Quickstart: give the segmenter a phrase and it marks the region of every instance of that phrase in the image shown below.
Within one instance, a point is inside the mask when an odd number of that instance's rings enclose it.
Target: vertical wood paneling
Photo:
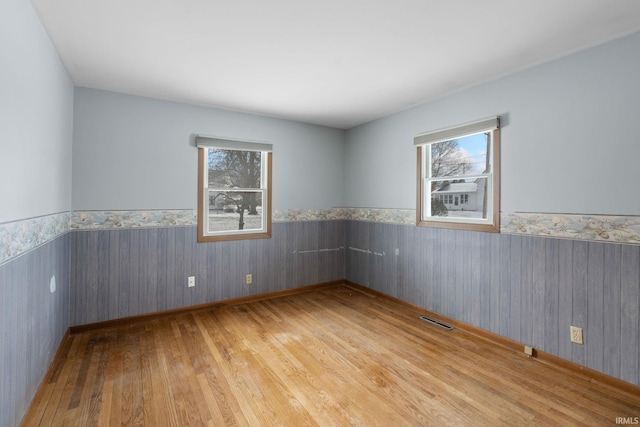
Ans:
[[[127,230],[123,230],[121,231],[117,231],[120,235],[119,267],[118,271],[120,288],[118,302],[119,305],[118,310],[119,314],[118,317],[128,317],[130,312],[129,310],[130,304],[129,305],[132,277],[130,269],[131,259],[131,233]],[[76,306],[76,311],[80,311],[82,309]],[[83,232],[78,232],[79,235],[86,234]],[[78,322],[73,325],[82,324],[82,322]],[[80,282],[77,286],[81,286]]]
[[[281,224],[277,223],[272,225],[274,236],[276,236],[278,244],[276,249],[278,255],[276,260],[277,264],[275,267],[277,272],[276,276],[278,281],[284,289],[289,289],[292,285],[292,277],[288,274],[292,269],[292,264],[293,260],[291,254],[292,249],[289,244],[289,235],[292,231],[288,224]]]
[[[153,312],[274,291],[328,281],[343,279],[345,274],[345,239],[346,223],[311,221],[274,225],[274,238],[197,244],[195,227],[183,227],[87,231],[74,232],[74,291],[73,325],[132,316]],[[196,276],[196,287],[187,288],[187,276]],[[245,274],[253,274],[254,284],[249,286],[244,284]],[[333,248],[337,251],[320,251]]]
[[[195,289],[197,294],[196,299],[198,301],[209,301],[208,297],[209,295],[209,267],[208,269],[209,249],[215,245],[200,245],[196,243],[193,243],[197,249],[195,262],[194,275],[196,279],[196,285]],[[194,238],[197,240],[197,234]]]
[[[159,310],[158,305],[159,305],[157,292],[158,280],[158,260],[159,254],[157,250],[158,244],[158,229],[152,228],[146,233],[142,233],[141,244],[142,242],[141,252],[144,256],[143,264],[144,268],[141,279],[145,283],[144,290],[144,299],[143,306],[146,312],[154,312]]]
[[[572,302],[573,290],[573,240],[558,240],[558,247],[559,269],[558,277],[559,285],[559,344],[558,355],[571,361],[573,344],[569,342],[569,327],[573,321],[573,306]]]
[[[179,291],[178,286],[178,278],[176,258],[176,232],[179,228],[167,228],[166,242],[159,242],[159,245],[165,244],[167,248],[167,257],[165,261],[167,264],[167,293],[166,291],[167,299],[167,309],[175,308],[178,307],[176,300],[176,295]]]
[[[242,270],[244,270],[242,263],[242,248],[241,241],[233,241],[229,243],[230,262],[227,267],[230,271],[230,280],[225,287],[227,289],[226,296],[228,298],[233,298],[242,295],[242,290],[238,288],[243,287],[244,281],[242,276]]]
[[[544,292],[543,297],[544,311],[542,324],[544,328],[544,342],[540,347],[557,354],[559,346],[559,341],[560,337],[559,332],[559,302],[560,298],[559,285],[559,253],[558,240],[554,239],[543,239],[544,243],[545,265],[545,269],[543,281]]]
[[[19,327],[20,311],[25,309],[19,295],[28,279],[22,270],[24,257],[20,257],[0,268],[7,271],[6,283],[1,284],[5,290],[6,302],[2,309],[3,349],[4,363],[5,367],[0,378],[6,401],[7,412],[2,414],[6,416],[6,425],[17,425],[17,417],[20,412],[17,399],[20,393],[26,391],[28,385],[24,383],[23,387],[18,387],[17,376],[21,369],[20,361],[23,355],[28,349],[21,345],[19,332],[26,333],[26,328]]]
[[[192,288],[189,288],[186,283],[188,276],[195,275],[193,263],[194,263],[195,248],[192,246],[191,233],[187,232],[191,229],[187,227],[181,227],[176,232],[182,250],[177,258],[180,260],[180,268],[177,270],[181,273],[176,278],[175,286],[182,292],[179,293],[180,297],[179,306],[188,306],[196,304],[193,295],[196,291],[197,286]]]
[[[394,288],[395,280],[391,277],[396,274],[394,270],[395,262],[394,248],[395,246],[395,240],[390,233],[394,229],[391,227],[386,227],[385,224],[377,224],[374,234],[376,241],[375,247],[378,248],[377,252],[383,255],[376,257],[379,258],[379,287],[384,290],[383,292],[387,293]]]
[[[622,259],[622,245],[614,244],[606,244],[604,248],[603,312],[604,316],[603,322],[604,334],[603,350],[605,355],[604,359],[603,372],[616,377],[620,377],[620,357],[618,353],[621,346],[621,316],[622,312],[621,303],[621,281]]]
[[[421,249],[420,242],[425,229],[419,228],[413,233],[409,230],[405,230],[405,242],[406,246],[405,251],[407,258],[407,282],[405,283],[404,290],[405,294],[409,298],[417,303],[419,302],[415,295],[415,289],[416,285],[420,280],[420,268],[421,258],[420,253]]]
[[[626,381],[638,384],[639,380],[639,335],[639,322],[638,309],[640,302],[640,292],[639,288],[640,276],[640,247],[625,245],[622,249],[621,294],[622,307],[621,314],[621,340],[620,363],[620,378]]]
[[[451,260],[455,260],[456,242],[456,232],[453,230],[444,230],[443,234],[443,240],[445,243],[445,248],[442,261],[446,263],[446,273],[447,281],[445,282],[446,286],[446,294],[447,294],[445,310],[444,314],[456,317],[456,303],[457,285],[462,282],[462,277],[458,278],[456,263]]]
[[[341,252],[334,253],[335,267],[334,273],[331,280],[337,280],[336,277],[346,277],[346,264],[347,226],[347,221],[335,221],[335,233],[331,242],[332,246],[334,243],[337,247],[342,248]],[[397,259],[395,260],[396,269],[394,274],[397,285]],[[394,246],[397,247],[397,241]]]
[[[180,286],[180,278],[186,278],[189,269],[185,264],[185,252],[187,251],[186,242],[186,236],[183,228],[175,228],[175,252],[174,256],[175,268],[175,273],[173,286],[174,292],[174,298],[173,302],[174,308],[188,305],[186,294],[187,288]]]
[[[72,233],[72,248],[71,261],[73,265],[72,271],[71,282],[72,293],[71,296],[71,324],[79,324],[85,320],[79,317],[84,311],[83,307],[87,306],[86,305],[85,297],[87,289],[83,286],[86,282],[86,276],[87,270],[84,258],[88,255],[87,246],[87,233]]]
[[[10,396],[4,396],[8,388],[5,383],[5,378],[11,366],[5,360],[10,352],[7,349],[8,339],[6,338],[9,333],[3,329],[7,327],[8,319],[12,308],[8,305],[11,301],[9,292],[12,286],[8,283],[8,269],[0,265],[0,301],[3,305],[3,314],[0,314],[0,319],[2,319],[2,326],[0,330],[3,338],[3,345],[0,354],[0,425],[9,425],[8,417],[13,412],[8,403]],[[9,263],[5,265],[11,265]]]
[[[436,235],[433,244],[433,253],[432,257],[433,263],[433,272],[432,276],[433,284],[432,298],[430,309],[435,312],[442,313],[443,311],[443,302],[444,298],[443,293],[444,288],[443,283],[444,278],[442,256],[442,239]]]
[[[477,237],[477,245],[474,249],[474,260],[473,265],[478,267],[476,271],[475,267],[473,271],[478,279],[477,285],[479,288],[479,295],[480,305],[478,308],[479,326],[490,331],[491,313],[491,294],[497,287],[491,289],[491,270],[493,254],[490,250],[491,246],[490,241],[491,234],[487,233],[474,233]]]
[[[82,317],[87,322],[96,322],[98,319],[97,315],[98,309],[97,307],[98,303],[98,279],[100,275],[99,265],[100,255],[98,252],[99,248],[99,241],[101,233],[95,231],[87,233],[87,254],[93,254],[93,256],[86,256],[84,261],[87,265],[87,272],[85,276],[85,282],[84,286],[85,290],[85,299],[84,304],[89,307],[92,307],[92,310],[85,310]]]
[[[157,304],[157,310],[162,311],[168,309],[168,303],[167,299],[169,278],[168,273],[168,252],[166,243],[168,239],[168,228],[161,228],[157,230],[156,250],[157,256],[157,272],[156,281],[157,283],[155,296]]]
[[[333,259],[332,252],[326,250],[332,248],[331,239],[334,233],[334,229],[331,227],[331,223],[327,221],[328,222],[321,222],[317,223],[318,231],[317,230],[318,242],[318,250],[323,251],[318,253],[318,282],[325,282],[327,277],[330,277],[333,269],[331,262]]]
[[[398,245],[398,276],[397,289],[391,289],[389,293],[390,295],[407,300],[407,284],[412,281],[411,272],[411,259],[413,255],[410,251],[412,251],[414,246],[413,241],[416,235],[408,232],[408,227],[401,227],[398,231],[398,237],[397,241]],[[350,241],[348,240],[346,245],[350,245]]]
[[[465,281],[470,286],[466,287],[464,294],[467,296],[465,306],[469,307],[469,322],[476,325],[481,326],[483,322],[481,312],[481,307],[487,308],[486,301],[483,302],[481,288],[484,280],[483,276],[486,276],[488,265],[480,261],[480,240],[483,233],[475,232],[477,233],[463,233],[466,238],[465,247],[467,254],[468,263],[463,265],[465,272]],[[485,253],[485,256],[490,255]]]
[[[357,249],[366,250],[370,250],[371,244],[371,228],[372,224],[368,223],[361,223],[360,226],[362,238],[358,243]],[[363,278],[367,286],[371,286],[371,258],[370,254],[360,251],[355,252],[360,255],[361,262],[363,267],[362,270]]]
[[[239,257],[237,260],[238,272],[241,285],[243,283],[242,278],[246,278],[246,274],[254,274],[256,282],[260,282],[260,278],[256,271],[254,263],[255,257],[254,257],[252,241],[246,240],[248,241],[241,241],[237,242],[240,249],[238,253]],[[254,294],[256,286],[253,284],[248,286],[245,284],[244,286],[240,286],[240,295],[243,296]]]
[[[2,306],[0,313],[0,425],[9,427],[18,426],[32,399],[69,325],[70,295],[70,246],[71,236],[68,232],[0,266],[0,299]],[[53,294],[49,289],[50,279],[53,274],[56,279],[56,289]]]
[[[291,227],[291,231],[288,235],[288,240],[287,244],[288,248],[288,255],[292,260],[292,270],[290,270],[292,274],[292,283],[305,283],[304,277],[307,273],[304,271],[305,263],[306,254],[299,254],[300,251],[304,250],[304,247],[300,247],[304,240],[301,236],[302,232],[301,223],[294,223]]]
[[[465,302],[468,298],[468,294],[470,274],[470,270],[468,267],[467,251],[465,237],[468,233],[463,233],[456,230],[454,236],[454,249],[452,258],[455,260],[455,275],[456,281],[452,284],[455,291],[454,303],[452,308],[455,316],[465,321],[469,321],[469,311],[465,305]]]
[[[319,271],[320,267],[319,260],[319,243],[318,222],[314,221],[302,222],[304,234],[303,232],[301,247],[305,247],[310,251],[304,259],[308,262],[305,266],[306,277],[304,281],[305,285],[310,285],[319,282]]]
[[[196,286],[192,288],[187,287],[187,280],[188,276],[193,276],[198,277],[198,273],[196,267],[197,256],[198,251],[206,247],[206,245],[197,245],[197,231],[195,227],[181,227],[180,230],[184,232],[185,240],[185,256],[184,261],[185,271],[182,278],[178,278],[178,282],[185,291],[186,295],[185,300],[186,305],[194,305],[204,301],[203,299],[199,299],[199,295],[202,295],[203,286],[198,286],[198,282],[196,280]],[[148,313],[153,310],[147,310]],[[205,291],[203,295],[207,295]]]
[[[230,242],[220,242],[220,244],[216,245],[215,252],[216,255],[214,273],[217,280],[214,283],[216,290],[214,293],[215,297],[214,301],[228,299],[230,294],[229,290],[229,286],[218,286],[218,282],[229,284],[231,280],[230,257]],[[210,279],[209,284],[213,283]]]
[[[509,322],[509,333],[508,337],[523,342],[520,331],[522,320],[521,302],[522,252],[522,236],[510,236],[510,248],[511,252],[510,263],[510,280],[511,290],[510,295],[511,299],[510,303]]]
[[[603,351],[604,343],[604,314],[603,310],[604,306],[604,245],[601,243],[593,242],[589,244],[587,267],[587,316],[586,331],[589,333],[585,337],[586,361],[587,365],[599,371],[603,371],[604,362],[603,359],[604,355]]]
[[[273,249],[273,238],[267,239],[263,242],[253,241],[252,244],[253,248],[252,249],[253,256],[255,257],[254,264],[255,271],[259,274],[259,279],[254,288],[254,294],[260,294],[265,293],[270,291],[272,278],[272,270],[269,266],[268,260]]]
[[[97,240],[97,268],[96,289],[96,317],[97,321],[103,321],[109,319],[109,294],[110,274],[104,274],[104,272],[108,272],[110,267],[110,233],[99,233]]]
[[[207,277],[206,281],[207,295],[206,297],[207,301],[213,301],[220,300],[219,296],[215,295],[218,288],[216,281],[220,275],[218,270],[219,270],[218,252],[217,251],[220,245],[207,245],[207,256],[204,267],[207,271]]]
[[[499,324],[499,334],[503,336],[510,337],[510,333],[511,305],[512,305],[511,296],[512,281],[511,272],[512,268],[514,268],[514,264],[511,260],[511,236],[502,234],[499,238],[499,248],[498,252],[500,260],[500,272],[499,299],[500,303]]]
[[[351,271],[352,277],[359,283],[369,287],[369,255],[360,250],[370,247],[369,236],[369,224],[361,222],[356,222],[352,224],[353,240],[348,243],[347,251],[350,259],[353,263],[354,267]]]
[[[281,230],[284,229],[277,224],[272,225],[272,239],[269,239],[268,249],[266,251],[261,251],[263,254],[263,261],[261,266],[259,266],[261,271],[268,271],[266,279],[265,288],[265,292],[273,292],[282,288],[280,287],[286,288],[286,283],[283,283],[281,279],[284,274],[281,274],[281,271],[285,271],[286,266],[284,263],[285,257],[284,248]],[[344,268],[344,261],[342,264]]]
[[[488,236],[490,240],[490,244],[489,253],[491,254],[490,265],[490,280],[486,287],[486,292],[490,301],[490,320],[488,328],[491,331],[498,334],[500,333],[501,309],[501,304],[500,306],[502,288],[501,277],[501,266],[504,264],[500,258],[500,251],[501,235],[491,234]]]
[[[587,273],[588,251],[589,246],[588,242],[580,241],[574,241],[573,266],[572,321],[571,325],[586,328],[588,316],[587,289]],[[586,362],[585,345],[572,344],[572,359],[583,366]]]
[[[520,292],[520,319],[521,317],[520,334],[518,340],[524,343],[532,345],[533,341],[533,330],[534,324],[531,320],[536,319],[533,315],[533,270],[532,266],[533,250],[533,238],[523,238],[521,242],[522,252],[520,262],[521,275],[519,284]]]
[[[421,236],[422,243],[419,243],[415,249],[415,253],[418,257],[417,261],[422,267],[420,271],[421,279],[416,282],[412,292],[416,295],[416,300],[420,302],[419,305],[423,307],[429,306],[433,293],[432,273],[433,267],[433,237],[434,229],[427,227],[425,228],[421,228]]]
[[[141,244],[141,234],[148,230],[132,229],[127,231],[130,235],[130,262],[129,266],[130,270],[129,291],[129,313],[140,313],[139,308],[141,304],[141,299],[144,300],[144,277],[142,276],[143,270],[143,256]]]
[[[539,321],[531,322],[531,342],[534,347],[539,348],[544,348],[544,345],[546,332],[544,319],[546,314],[545,307],[545,287],[547,274],[546,255],[546,243],[547,239],[539,238],[531,239],[532,243],[531,268],[532,281],[531,282],[531,294],[532,298],[531,305],[531,319],[536,319]]]
[[[15,304],[14,311],[15,317],[8,326],[13,328],[13,333],[14,337],[13,342],[17,351],[13,354],[12,363],[16,370],[10,373],[10,388],[15,394],[13,397],[14,404],[18,407],[22,407],[22,398],[28,392],[26,388],[20,390],[20,373],[28,370],[28,365],[25,363],[30,347],[27,334],[32,331],[32,327],[30,323],[32,319],[21,315],[20,311],[23,310],[28,314],[33,310],[30,306],[28,293],[35,292],[35,284],[30,270],[24,257],[19,257],[17,264],[17,275],[21,280],[23,286],[16,286],[14,283],[14,291],[13,300]],[[19,330],[23,330],[22,334],[15,333]]]
[[[385,287],[382,279],[383,263],[382,256],[376,254],[382,253],[382,249],[380,249],[379,242],[381,236],[379,236],[380,224],[372,223],[369,228],[369,244],[366,249],[370,251],[367,255],[369,262],[369,283],[371,288],[384,292]]]
[[[108,312],[107,319],[117,318],[119,314],[120,284],[120,236],[121,234],[116,231],[109,231],[109,259],[108,274],[104,275],[108,278]],[[82,233],[73,233],[74,235],[78,235]]]
[[[398,281],[399,256],[398,245],[398,225],[391,226],[386,226],[382,227],[383,233],[383,241],[386,245],[386,252],[387,254],[385,268],[385,275],[384,280],[387,286],[387,294],[390,294],[391,291],[397,289]]]
[[[431,228],[425,228],[424,239],[425,237],[424,254],[423,260],[424,266],[423,278],[425,285],[422,289],[421,296],[422,294],[422,302],[421,306],[426,307],[431,309],[433,307],[434,287],[434,271],[435,267],[434,246],[436,239],[434,234],[436,230]]]

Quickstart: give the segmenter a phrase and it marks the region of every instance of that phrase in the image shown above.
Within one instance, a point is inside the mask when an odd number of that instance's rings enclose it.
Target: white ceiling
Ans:
[[[640,30],[640,0],[317,0],[31,0],[75,85],[258,114],[342,128],[348,128],[476,84],[518,71]]]

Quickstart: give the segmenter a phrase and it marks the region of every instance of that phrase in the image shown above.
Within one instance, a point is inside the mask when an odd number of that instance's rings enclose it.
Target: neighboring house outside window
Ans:
[[[446,182],[432,193],[434,197],[443,202],[448,210],[466,211],[482,211],[482,206],[484,195],[484,186],[479,186],[477,182],[467,183],[453,183]]]
[[[417,204],[417,225],[494,232],[499,232],[499,217],[500,139],[499,116],[488,119],[418,135],[414,139],[418,157]]]

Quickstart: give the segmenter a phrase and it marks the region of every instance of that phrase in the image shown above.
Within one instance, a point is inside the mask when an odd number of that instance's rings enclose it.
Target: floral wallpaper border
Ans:
[[[295,209],[280,211],[278,210],[274,211],[273,220],[277,222],[304,221],[333,220],[352,220],[401,224],[415,224],[415,210],[401,209],[359,208],[338,207],[330,209]]]
[[[9,260],[41,245],[65,233],[69,230],[69,224],[71,216],[69,212],[64,212],[5,223],[0,224],[0,265]]]
[[[501,232],[504,233],[623,243],[640,244],[640,216],[587,215],[573,214],[527,213],[501,213]],[[159,211],[82,211],[73,213],[70,225],[70,229],[89,229],[180,226],[191,226],[197,224],[197,216],[195,210],[161,210]],[[349,220],[411,225],[415,224],[415,209],[356,208],[338,207],[329,209],[303,209],[273,210],[273,222],[315,221],[322,220]]]
[[[148,210],[143,211],[77,211],[72,214],[70,228],[82,230],[131,228],[146,227],[193,226],[197,224],[197,215],[195,210]],[[403,209],[346,208],[333,208],[329,209],[303,209],[273,210],[272,217],[274,222],[318,221],[323,220],[352,220],[393,223],[410,225],[415,223],[415,210]]]
[[[633,244],[640,244],[640,216],[589,215],[570,214],[534,213],[501,213],[501,232],[504,233],[543,236],[561,238]]]
[[[197,214],[195,210],[137,210],[133,211],[76,211],[72,213],[70,224],[71,229],[89,230],[98,229],[118,229],[127,228],[150,227],[189,226],[197,225]]]
[[[89,211],[65,212],[0,224],[0,265],[70,230],[120,229],[146,227],[196,226],[197,222],[196,210],[146,210],[144,211]],[[640,216],[591,215],[539,213],[501,213],[501,233],[632,244],[640,244]],[[320,221],[318,220],[349,220],[409,225],[415,224],[415,209],[353,208],[339,207],[328,209],[303,209],[273,210],[273,222]]]

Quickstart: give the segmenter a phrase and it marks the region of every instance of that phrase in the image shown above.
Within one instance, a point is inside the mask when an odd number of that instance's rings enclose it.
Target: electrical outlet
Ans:
[[[188,279],[188,287],[195,287],[195,276],[189,276]]]
[[[579,344],[583,344],[583,332],[582,328],[577,327],[573,326],[570,326],[570,334],[571,342]]]
[[[530,357],[533,356],[533,347],[526,345],[524,347],[524,353]]]
[[[252,284],[252,274],[247,274],[245,278],[245,283],[248,285]]]

